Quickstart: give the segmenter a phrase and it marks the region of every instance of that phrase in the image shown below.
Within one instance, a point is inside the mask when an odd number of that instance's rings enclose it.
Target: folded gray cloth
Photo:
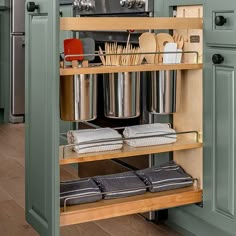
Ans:
[[[141,194],[145,193],[146,191],[146,187],[145,185],[138,177],[134,172],[125,172],[121,173],[102,176],[99,176],[93,177],[94,180],[98,185],[103,193],[104,199],[109,199],[125,197]]]
[[[147,185],[150,192],[156,192],[174,189],[185,187],[193,185],[193,178],[189,175],[178,165],[173,161],[172,161],[161,165],[157,167],[148,168],[143,170],[136,171],[136,173],[139,177]]]
[[[87,179],[74,180],[61,182],[60,185],[60,205],[64,207],[64,203],[68,206],[73,205],[98,201],[102,199],[102,195],[100,190],[99,188],[94,181],[90,178],[85,178]]]

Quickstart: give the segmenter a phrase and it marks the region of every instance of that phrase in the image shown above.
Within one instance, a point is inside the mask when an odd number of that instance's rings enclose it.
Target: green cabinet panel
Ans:
[[[235,137],[236,133],[235,126],[235,96],[236,86],[235,82],[236,64],[236,51],[214,48],[207,48],[205,51],[205,68],[204,75],[205,85],[204,89],[205,117],[207,118],[204,122],[204,139],[205,143],[204,154],[204,171],[205,179],[204,200],[206,200],[206,207],[211,213],[216,224],[227,232],[234,232],[236,228],[235,223],[236,219],[235,215],[236,211],[234,207],[236,202],[235,180],[235,171],[236,167],[234,159],[235,157],[235,146],[236,148]],[[221,54],[224,58],[224,62],[220,64],[212,64],[212,56],[215,54]],[[211,125],[211,129],[207,128]]]
[[[204,182],[203,187],[203,208],[193,205],[169,210],[169,217],[168,224],[178,229],[182,229],[183,235],[216,236],[222,236],[235,235],[236,229],[236,215],[235,206],[236,201],[235,182],[235,171],[236,167],[234,159],[235,154],[234,150],[236,146],[235,139],[236,130],[235,129],[235,93],[236,89],[235,85],[236,51],[213,47],[208,49],[207,45],[204,49],[204,75],[203,79],[204,93],[204,113],[203,122],[204,126],[203,135],[204,152],[203,165]],[[221,45],[229,43],[235,44],[234,30],[226,30],[227,24],[219,29],[213,29],[213,12],[225,14],[229,13],[228,9],[234,13],[235,5],[234,1],[227,1],[227,3],[218,1],[185,1],[169,0],[165,2],[165,9],[166,15],[171,14],[172,6],[187,5],[204,4],[204,42],[208,44]],[[215,54],[221,54],[224,58],[224,63],[217,65],[213,65],[211,57]]]
[[[205,48],[204,55],[204,78],[203,82],[204,90],[204,119],[203,142],[204,146],[203,153],[203,174],[204,178],[203,182],[203,208],[195,206],[188,206],[170,210],[170,219],[169,223],[177,225],[186,229],[195,235],[212,235],[216,236],[227,235],[235,235],[236,229],[236,211],[235,207],[236,201],[236,190],[235,185],[236,177],[235,172],[236,168],[235,155],[235,149],[236,145],[235,140],[236,133],[235,124],[236,123],[235,116],[235,96],[236,86],[235,82],[236,66],[236,51],[216,48]],[[212,55],[219,54],[225,58],[223,63],[214,65],[212,62]],[[216,234],[211,234],[211,232],[219,232]],[[198,228],[201,224],[201,230]]]
[[[213,211],[217,212],[232,219],[234,215],[234,171],[233,167],[234,161],[234,95],[234,67],[220,66],[214,66],[213,69],[213,139],[213,154],[212,158],[214,163],[212,163],[215,168],[213,175]]]
[[[47,1],[41,0],[37,2],[40,8],[40,12],[35,12],[32,14],[26,14],[26,110],[26,203],[26,219],[42,236],[50,236],[59,235],[59,162],[58,158],[59,134],[59,67],[59,7],[56,0]]]
[[[5,9],[9,7],[10,1],[8,0],[0,0],[0,10],[3,9]]]
[[[220,45],[229,46],[236,46],[236,40],[235,42],[236,34],[236,5],[234,0],[221,1],[209,0],[205,2],[204,11],[205,37],[205,42],[208,44]],[[216,17],[223,17],[227,20],[224,24],[220,25],[216,25],[215,20]]]

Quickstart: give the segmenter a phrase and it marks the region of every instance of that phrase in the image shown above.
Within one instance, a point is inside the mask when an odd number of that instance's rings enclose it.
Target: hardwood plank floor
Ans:
[[[24,158],[24,124],[5,124],[0,126],[0,158],[1,162],[0,169],[0,231],[0,235],[9,236],[34,236],[38,235],[36,232],[25,220],[24,205],[25,207],[24,198],[24,165],[25,167]],[[144,218],[138,215],[130,215],[132,216],[119,217],[111,219],[70,226],[61,228],[61,236],[73,236],[77,235],[82,236],[153,236],[181,236],[167,227],[162,225],[158,226],[146,221]],[[78,172],[70,166],[64,166],[61,170],[62,179],[76,178]]]

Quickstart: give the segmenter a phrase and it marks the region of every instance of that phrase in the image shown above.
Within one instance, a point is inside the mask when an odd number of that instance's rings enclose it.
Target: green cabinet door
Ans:
[[[26,220],[38,231],[40,235],[47,236],[59,235],[59,164],[58,156],[59,134],[59,39],[59,10],[58,1],[54,0],[36,0],[39,5],[39,9],[32,12],[26,12],[26,120],[25,124],[26,128]]]
[[[205,0],[204,10],[204,14],[205,42],[208,44],[220,45],[229,46],[236,46],[236,7],[235,0],[218,1],[214,0],[207,0],[206,2]]]
[[[213,48],[206,48],[205,53],[204,84],[204,170],[204,209],[209,212],[209,222],[220,228],[226,232],[235,232],[236,228],[236,211],[235,207],[236,201],[236,190],[235,185],[236,177],[235,173],[236,167],[235,157],[236,139],[236,106],[235,102],[236,88],[235,78],[236,72],[236,51],[232,50]],[[225,60],[219,64],[215,64],[211,61],[214,56],[214,63],[219,63],[220,61],[216,58]]]
[[[236,69],[236,51],[218,48],[210,48],[206,47],[204,53],[204,72],[203,87],[204,91],[203,98],[204,104],[203,123],[204,127],[203,132],[203,178],[203,208],[193,205],[170,210],[169,215],[169,224],[176,225],[198,236],[223,236],[236,235],[236,189],[235,185],[236,179],[236,165],[235,158],[236,136],[236,105],[235,101],[236,95],[236,85],[235,81]],[[213,55],[222,56],[224,60],[219,64],[213,64],[212,59]]]

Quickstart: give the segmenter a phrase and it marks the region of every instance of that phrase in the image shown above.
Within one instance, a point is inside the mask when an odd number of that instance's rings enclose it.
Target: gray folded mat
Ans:
[[[178,165],[173,161],[171,161],[157,167],[148,168],[143,170],[136,171],[136,173],[143,182],[148,186],[148,190],[151,192],[156,192],[174,189],[185,187],[193,185],[193,178],[189,175]]]
[[[193,185],[193,178],[188,174],[178,165],[173,161],[165,163],[159,166],[136,171],[137,172],[132,171],[115,174],[99,176],[96,176],[92,178],[86,178],[78,180],[66,181],[60,183],[60,205],[64,206],[66,200],[66,206],[75,205],[77,204],[93,202],[101,200],[102,198],[106,199],[110,199],[133,196],[145,193],[147,189],[151,192],[157,192],[174,189],[185,187]]]
[[[65,181],[60,183],[60,205],[63,206],[66,200],[66,206],[74,205],[82,203],[86,203],[98,201],[102,199],[102,195],[100,190],[99,188],[94,181],[90,178],[86,178],[86,179],[75,180],[69,181]]]
[[[115,174],[100,176],[93,177],[94,180],[98,185],[103,193],[104,200],[105,199],[109,199],[125,197],[142,194],[146,192],[146,188],[145,184],[141,181],[135,173],[130,171],[131,172],[126,172]]]

